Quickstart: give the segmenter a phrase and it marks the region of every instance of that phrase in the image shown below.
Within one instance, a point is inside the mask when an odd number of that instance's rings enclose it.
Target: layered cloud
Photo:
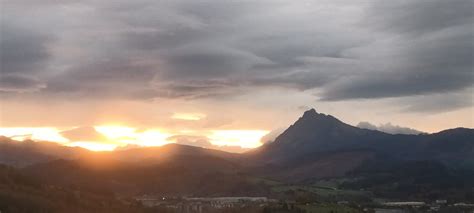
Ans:
[[[23,75],[7,74],[3,74],[1,75],[0,76],[0,91],[3,92],[33,92],[37,91],[46,87],[46,85],[39,80],[32,77],[27,76]]]
[[[474,45],[472,41],[474,17],[471,0],[395,1],[391,2],[369,1],[360,2],[348,1],[219,1],[215,0],[195,1],[151,1],[147,0],[127,1],[49,1],[39,4],[35,1],[3,0],[2,4],[1,57],[2,70],[0,90],[4,96],[12,93],[16,96],[68,99],[73,98],[101,100],[112,99],[138,100],[171,99],[217,99],[273,88],[294,90],[312,94],[319,100],[329,101],[396,99],[393,103],[408,111],[423,111],[418,102],[439,103],[440,97],[459,104],[438,104],[436,111],[445,111],[472,106],[472,102],[462,101],[473,97],[464,91],[472,91],[474,80],[472,69]]]
[[[361,98],[406,97],[420,95],[446,94],[450,96],[450,92],[462,90],[473,86],[473,64],[474,44],[471,39],[474,34],[474,13],[472,9],[472,1],[465,0],[457,1],[408,1],[378,2],[369,7],[367,16],[363,20],[370,25],[366,26],[377,35],[377,40],[367,45],[349,50],[345,54],[361,58],[362,67],[356,67],[363,73],[353,76],[346,81],[339,82],[326,89],[323,98],[330,100],[339,100]],[[464,99],[470,97],[465,95]]]
[[[368,122],[360,122],[357,126],[357,127],[367,129],[376,130],[392,134],[414,134],[412,135],[422,134],[423,132],[411,128],[395,125],[391,123],[381,124],[377,126]]]

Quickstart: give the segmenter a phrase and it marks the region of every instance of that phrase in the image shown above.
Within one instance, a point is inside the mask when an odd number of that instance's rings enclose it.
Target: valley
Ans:
[[[426,203],[422,207],[402,206],[404,210],[414,211],[418,208],[427,208],[438,200],[447,200],[439,209],[447,208],[457,203],[474,203],[474,175],[473,162],[474,130],[460,128],[433,134],[411,135],[394,135],[350,126],[329,115],[318,113],[314,110],[309,110],[273,142],[243,154],[237,154],[185,145],[171,144],[160,147],[140,148],[108,152],[94,152],[79,148],[63,147],[55,143],[27,141],[19,142],[3,137],[0,143],[0,162],[2,166],[0,209],[16,208],[15,212],[30,212],[25,206],[42,209],[47,212],[73,206],[80,212],[94,209],[101,212],[163,212],[192,212],[208,208],[205,212],[234,212],[244,211],[297,212],[362,212],[387,207],[384,203],[397,201]],[[208,200],[219,197],[235,200],[230,201]],[[245,201],[249,199],[262,197],[264,201]],[[211,203],[220,203],[217,208]]]

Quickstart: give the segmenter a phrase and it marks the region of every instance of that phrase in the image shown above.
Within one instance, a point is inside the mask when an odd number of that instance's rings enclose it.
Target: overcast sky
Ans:
[[[28,127],[49,126],[60,127],[89,126],[113,123],[143,128],[190,129],[245,129],[274,130],[290,125],[305,109],[314,107],[317,111],[334,115],[344,121],[355,125],[363,120],[375,124],[390,123],[429,132],[460,126],[474,127],[473,83],[474,21],[474,0],[460,0],[341,1],[335,0],[304,1],[182,0],[159,1],[153,0],[76,1],[68,0],[1,0],[1,18],[0,45],[1,63],[0,87],[1,105],[0,124],[4,127]],[[186,120],[172,118],[177,113],[199,114],[201,118]]]

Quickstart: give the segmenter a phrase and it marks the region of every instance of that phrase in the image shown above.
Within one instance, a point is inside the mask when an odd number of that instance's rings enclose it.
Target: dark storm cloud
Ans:
[[[155,95],[159,97],[174,98],[197,99],[199,98],[214,97],[229,95],[235,92],[232,88],[233,88],[233,83],[226,80],[206,80],[188,81],[178,80],[180,81],[161,83],[155,83],[154,86],[155,91]]]
[[[474,2],[471,0],[460,0],[444,1],[440,0],[418,1],[402,0],[400,1],[389,1],[379,2],[373,5],[368,16],[366,21],[379,30],[405,34],[419,35],[427,33],[430,33],[462,25],[472,25],[473,17]]]
[[[0,58],[1,74],[21,73],[25,75],[28,74],[45,71],[45,66],[50,56],[47,46],[53,39],[52,37],[35,31],[23,26],[17,26],[11,23],[6,23],[6,20],[2,20],[0,30],[1,34],[0,39]]]
[[[118,98],[138,98],[149,99],[156,96],[156,91],[152,90],[149,86],[156,72],[155,68],[151,65],[142,63],[125,58],[115,58],[94,62],[89,64],[79,65],[49,78],[48,87],[44,90],[49,93],[64,95],[72,95],[80,97],[93,98],[107,97]]]
[[[189,2],[165,5],[169,10],[160,15],[145,14],[146,19],[128,15],[128,11],[122,10],[119,17],[147,29],[139,29],[119,35],[127,49],[145,52],[149,58],[156,57],[163,61],[162,66],[157,75],[155,86],[160,96],[176,98],[177,97],[193,98],[219,96],[223,94],[236,94],[235,88],[243,86],[259,87],[264,86],[278,86],[302,89],[311,89],[322,85],[340,74],[337,69],[329,70],[326,66],[317,68],[311,67],[321,65],[305,63],[303,57],[340,57],[340,53],[346,48],[355,46],[362,38],[350,38],[344,33],[332,34],[336,27],[323,25],[316,27],[309,25],[306,18],[311,18],[309,13],[314,11],[305,11],[306,15],[301,18],[294,16],[290,18],[269,13],[265,9],[268,5],[248,1],[238,2],[220,2],[202,1],[195,3]],[[298,8],[292,8],[280,2],[274,5],[289,15],[301,14]],[[157,11],[156,5],[152,5],[144,11]],[[117,17],[112,9],[107,16]],[[163,23],[163,19],[174,17],[167,23]]]
[[[261,58],[250,53],[224,47],[208,47],[211,45],[207,45],[203,47],[192,47],[180,49],[170,54],[166,59],[168,64],[168,68],[164,74],[165,78],[184,80],[196,79],[195,80],[203,79],[229,77],[227,76],[237,75],[241,72],[248,70],[259,64],[270,63],[267,59]]]
[[[420,96],[433,97],[437,94],[450,94],[473,86],[473,2],[468,0],[395,1],[391,2],[381,1],[360,2],[346,1],[321,1],[296,2],[274,1],[154,1],[148,0],[126,1],[63,1],[59,4],[49,3],[43,6],[41,11],[48,11],[34,18],[35,30],[11,27],[16,19],[28,24],[27,13],[39,12],[23,2],[6,4],[8,12],[2,24],[2,72],[32,72],[36,70],[45,70],[45,64],[52,64],[54,71],[41,72],[34,77],[44,80],[48,86],[40,94],[96,98],[150,99],[159,97],[175,99],[216,98],[239,94],[268,87],[280,87],[304,91],[315,89],[322,100],[335,101],[353,99],[377,99],[391,97],[406,98],[405,106],[414,105],[410,102]],[[52,40],[48,34],[58,36],[58,40]],[[54,54],[46,47],[52,43]],[[38,29],[43,29],[44,33],[37,33]]]
[[[357,76],[347,81],[345,81],[327,90],[324,97],[328,100],[336,100],[362,98],[372,98],[395,97],[448,92],[460,90],[473,85],[474,79],[472,68],[473,70],[474,44],[472,41],[473,31],[468,29],[460,29],[459,31],[443,32],[438,35],[433,35],[433,38],[423,37],[410,42],[411,46],[403,47],[401,51],[393,55],[392,60],[399,60],[397,65],[389,65],[391,63],[387,57],[387,67],[381,66],[368,67],[373,70],[373,75]]]
[[[411,97],[401,100],[401,104],[406,105],[402,110],[409,112],[428,113],[432,113],[443,112],[461,108],[472,107],[474,104],[474,92],[472,88],[457,92],[436,94],[428,96],[415,97]]]
[[[256,75],[251,79],[249,80],[251,85],[267,86],[265,85],[274,86],[281,86],[303,90],[307,90],[324,86],[329,83],[338,79],[345,75],[351,75],[349,71],[353,66],[357,66],[357,62],[354,60],[346,58],[334,57],[303,57],[293,59],[300,64],[295,70],[275,72],[275,69],[282,69],[277,67],[261,70],[261,75]]]
[[[22,75],[14,74],[1,74],[0,77],[0,91],[3,92],[35,92],[46,87],[46,85],[37,79],[30,77]]]
[[[354,51],[356,56],[367,53],[376,55],[379,50],[379,55],[367,59],[363,58],[365,66],[360,69],[367,69],[365,74],[352,76],[346,80],[334,83],[323,92],[323,100],[367,99],[391,97],[403,97],[444,93],[462,90],[473,86],[474,80],[473,68],[474,44],[473,40],[474,32],[474,18],[473,1],[418,1],[380,2],[372,7],[367,18],[382,35],[388,37],[387,42],[372,45]]]
[[[237,94],[242,86],[279,86],[303,89],[308,89],[322,85],[329,80],[326,70],[316,71],[300,59],[309,56],[337,56],[343,49],[354,45],[354,40],[343,34],[334,35],[331,31],[335,29],[328,24],[313,27],[306,22],[314,11],[308,10],[300,17],[302,5],[294,5],[282,2],[270,2],[256,3],[251,1],[233,2],[207,1],[192,2],[186,1],[162,2],[144,1],[109,3],[89,1],[76,4],[63,1],[57,11],[66,8],[73,11],[87,12],[87,23],[83,23],[71,16],[63,23],[54,25],[52,17],[45,18],[45,23],[60,27],[52,29],[53,33],[63,36],[63,45],[73,45],[63,50],[81,51],[80,58],[73,58],[57,67],[64,69],[47,76],[48,89],[43,92],[65,95],[78,95],[84,97],[106,97],[115,96],[113,92],[120,92],[120,96],[127,98],[147,97],[190,98],[217,97],[222,95]],[[70,37],[66,30],[72,30],[82,37]],[[278,13],[268,13],[268,6],[275,7]],[[68,20],[78,27],[72,29],[68,25]],[[13,4],[19,7],[30,8],[23,4]],[[56,55],[60,59],[70,54]],[[143,63],[147,64],[151,67],[138,67]],[[44,5],[54,9],[55,4]]]

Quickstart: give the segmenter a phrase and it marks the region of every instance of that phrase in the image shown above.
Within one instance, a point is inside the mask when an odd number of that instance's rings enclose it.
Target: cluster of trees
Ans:
[[[361,168],[351,174],[352,179],[342,184],[342,188],[353,189],[365,189],[373,192],[375,196],[388,198],[408,200],[409,199],[431,201],[438,199],[445,199],[457,202],[474,202],[474,171],[457,168],[450,168],[439,162],[435,161],[407,161],[407,162],[392,164],[372,164]]]
[[[148,211],[138,203],[130,200],[120,200],[112,196],[81,191],[76,189],[45,184],[32,177],[27,176],[18,170],[4,165],[0,165],[0,211],[3,213],[27,213],[32,212],[39,213],[70,212],[75,213],[88,212],[137,212],[137,213]]]
[[[28,167],[23,170],[27,174],[37,177],[43,181],[52,184],[63,186],[69,186],[97,193],[110,194],[118,194],[129,197],[143,194],[169,196],[194,196],[198,197],[207,196],[262,196],[268,193],[269,189],[257,183],[251,181],[246,174],[237,172],[227,165],[214,165],[209,163],[203,157],[188,159],[175,159],[162,163],[148,165],[144,163],[118,163],[102,168],[95,168],[95,165],[89,165],[83,162],[70,160],[57,160]],[[194,163],[191,167],[188,165]]]

